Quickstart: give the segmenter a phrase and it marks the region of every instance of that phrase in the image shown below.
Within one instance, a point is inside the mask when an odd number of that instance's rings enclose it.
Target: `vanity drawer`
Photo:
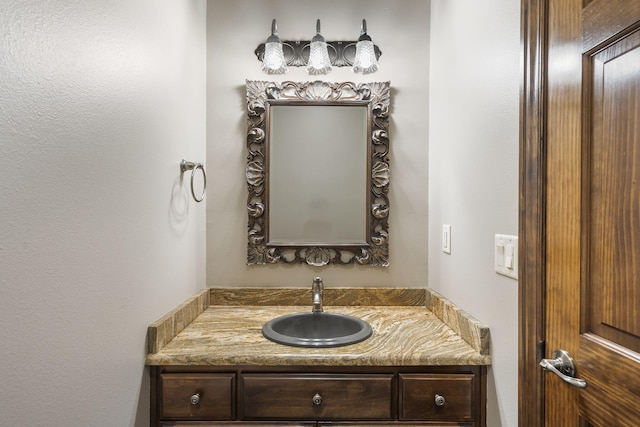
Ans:
[[[431,420],[454,421],[470,421],[474,419],[473,398],[475,375],[471,374],[400,374],[400,409],[399,414],[400,420]],[[436,405],[436,396],[440,396],[445,399],[441,406]]]
[[[394,417],[392,406],[393,374],[334,375],[314,374],[246,374],[241,376],[242,418],[248,420],[252,419],[345,420],[355,419],[362,420],[388,420]]]
[[[166,419],[190,419],[213,420],[229,420],[234,418],[235,388],[235,373],[162,373],[160,377],[161,401],[161,408],[160,417]]]

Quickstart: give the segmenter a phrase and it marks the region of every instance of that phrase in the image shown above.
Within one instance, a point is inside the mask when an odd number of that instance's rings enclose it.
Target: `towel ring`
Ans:
[[[180,164],[181,175],[181,179],[185,171],[191,170],[191,184],[190,182],[191,189],[191,193],[195,201],[199,203],[203,201],[205,197],[206,191],[206,173],[204,168],[201,163],[197,163],[186,161],[183,159]],[[201,196],[198,198],[194,190],[194,177],[195,173],[199,168],[202,172],[203,180],[203,188]]]

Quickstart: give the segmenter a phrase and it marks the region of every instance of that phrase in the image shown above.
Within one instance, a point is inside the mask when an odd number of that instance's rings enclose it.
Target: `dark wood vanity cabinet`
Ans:
[[[160,375],[161,400],[160,404],[162,418],[173,419],[190,419],[223,420],[233,419],[235,411],[235,373],[164,373]]]
[[[240,375],[240,403],[239,418],[245,420],[330,420],[353,419],[355,415],[359,420],[393,420],[393,411],[391,399],[394,379],[394,374],[317,374],[277,373],[273,374],[263,373],[246,373]]]
[[[151,427],[278,426],[318,427],[323,426],[453,426],[484,427],[486,423],[486,366],[380,367],[273,367],[151,366]]]

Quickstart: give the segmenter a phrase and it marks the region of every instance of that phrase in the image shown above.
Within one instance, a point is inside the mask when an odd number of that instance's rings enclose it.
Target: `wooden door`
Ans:
[[[546,86],[546,128],[545,291],[544,358],[551,358],[555,349],[566,349],[576,361],[576,376],[586,380],[588,387],[581,389],[571,386],[552,373],[546,373],[544,380],[544,421],[546,426],[640,426],[640,0],[548,0]]]

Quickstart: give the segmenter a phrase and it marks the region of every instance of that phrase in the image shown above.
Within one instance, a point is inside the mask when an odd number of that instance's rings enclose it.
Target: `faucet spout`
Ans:
[[[323,292],[324,288],[322,280],[320,277],[315,277],[313,281],[312,288],[312,302],[313,306],[312,311],[314,313],[318,313],[323,312]]]

